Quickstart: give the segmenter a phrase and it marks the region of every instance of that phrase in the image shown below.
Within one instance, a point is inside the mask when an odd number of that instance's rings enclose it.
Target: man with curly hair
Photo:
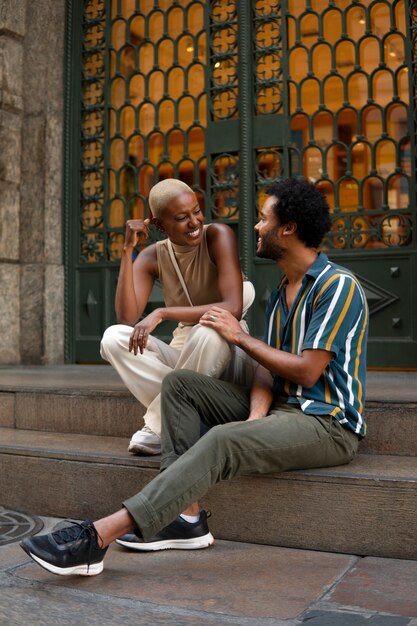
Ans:
[[[331,226],[328,206],[321,192],[305,179],[288,179],[271,185],[257,225],[257,256],[274,260],[284,275],[272,294],[266,309],[266,327],[263,341],[245,334],[234,316],[223,308],[214,305],[201,317],[200,324],[216,330],[226,341],[239,347],[259,363],[251,390],[188,370],[175,371],[164,379],[162,390],[162,446],[161,473],[136,495],[126,500],[119,511],[94,523],[89,520],[54,533],[24,540],[21,545],[34,560],[53,573],[94,575],[102,571],[104,555],[111,541],[134,550],[189,549],[207,547],[213,542],[204,511],[200,511],[198,500],[216,483],[242,473],[274,473],[289,470],[339,465],[350,462],[356,453],[359,439],[365,436],[364,407],[368,311],[364,292],[352,273],[330,261],[318,247]],[[210,428],[200,439],[200,421]]]

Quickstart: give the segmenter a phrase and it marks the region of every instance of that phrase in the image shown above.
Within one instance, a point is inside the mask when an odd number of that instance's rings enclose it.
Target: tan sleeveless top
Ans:
[[[201,246],[179,246],[171,242],[177,262],[182,274],[192,302],[195,306],[219,302],[221,298],[218,286],[218,276],[217,267],[210,258],[207,243],[207,229],[209,225],[204,225]],[[165,304],[167,307],[174,306],[190,306],[187,298],[180,283],[170,257],[166,239],[156,243],[156,249],[159,277],[163,290]]]

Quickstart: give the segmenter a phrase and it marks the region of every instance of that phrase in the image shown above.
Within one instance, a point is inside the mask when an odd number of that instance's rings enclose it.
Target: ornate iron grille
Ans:
[[[253,7],[254,39],[254,55],[255,115],[275,114],[281,112],[283,108],[283,86],[282,55],[283,51],[281,31],[282,27],[282,9],[280,0],[256,0]]]
[[[154,182],[169,177],[180,178],[192,186],[204,208],[206,183],[205,135],[207,94],[205,89],[206,35],[204,24],[204,2],[196,0],[137,2],[133,0],[113,0],[107,4],[102,0],[86,0],[84,4],[83,25],[83,63],[81,120],[82,134],[81,178],[81,229],[79,262],[84,263],[116,263],[120,257],[125,221],[130,218],[148,216],[147,195]],[[108,139],[106,155],[104,159],[105,129]],[[105,65],[108,57],[107,78],[105,85]]]
[[[413,117],[413,128],[415,143],[417,146],[417,0],[411,0],[409,7],[409,18],[411,37],[411,78],[410,83],[412,91]],[[417,171],[417,151],[414,151],[414,170]]]
[[[408,119],[410,69],[415,80],[415,60],[407,62],[405,0],[381,0],[371,3],[353,2],[287,1],[284,38],[282,8],[280,1],[254,0],[252,5],[253,35],[253,104],[255,116],[285,113],[285,94],[290,122],[290,132],[284,152],[279,149],[273,171],[306,175],[325,192],[334,213],[334,231],[326,244],[331,248],[365,248],[410,246],[412,242],[411,211],[409,205],[411,182],[411,142]],[[205,75],[207,62],[204,12],[207,7],[203,0],[159,1],[112,0],[108,14],[108,90],[105,85],[106,36],[105,0],[84,0],[83,29],[80,252],[80,263],[118,261],[123,238],[123,226],[127,218],[146,215],[148,190],[159,179],[174,175],[191,184],[205,204],[206,172],[209,168],[211,218],[232,221],[239,220],[239,148],[210,154],[208,164],[205,146],[206,106]],[[240,113],[238,81],[239,52],[238,37],[239,6],[236,0],[211,0],[209,8],[209,69],[210,81],[209,118],[213,123],[236,120]],[[107,114],[110,142],[104,171],[105,118]],[[415,2],[410,5],[413,51],[415,46]],[[284,77],[282,48],[285,38],[289,64]],[[264,179],[256,173],[256,189]],[[252,161],[258,163],[258,146]]]
[[[209,51],[210,67],[209,78],[210,90],[209,111],[210,123],[214,124],[238,119],[239,92],[238,85],[238,12],[236,0],[214,0],[210,2],[209,21]],[[239,180],[239,158],[237,150],[231,150],[228,145],[226,151],[209,154],[210,213],[214,220],[235,221],[239,218],[238,204]],[[229,127],[225,132],[231,131]]]
[[[85,0],[84,7],[82,50],[81,111],[81,178],[79,259],[81,263],[103,261],[106,257],[107,243],[103,220],[104,203],[104,187],[105,97],[105,56],[106,52],[105,29],[105,0]]]
[[[411,164],[411,140],[408,121],[409,93],[409,68],[407,62],[405,0],[366,2],[307,1],[289,0],[287,13],[289,66],[288,94],[290,110],[290,132],[289,145],[291,174],[305,174],[323,190],[333,211],[333,231],[327,242],[328,248],[378,248],[411,246],[412,240],[412,223],[409,203],[412,171]]]
[[[266,198],[264,194],[265,188],[275,181],[285,176],[285,172],[283,154],[282,148],[276,147],[266,148],[256,150],[255,175],[255,183],[257,195],[257,210],[261,209]]]
[[[230,119],[237,116],[238,108],[238,17],[236,0],[213,0],[210,4],[210,81],[211,99],[210,114],[213,121]]]
[[[230,145],[236,149],[210,154],[210,205],[212,216],[233,222],[240,219],[239,205],[247,210],[245,228],[251,228],[256,216],[253,211],[252,193],[247,194],[239,182],[239,177],[245,168],[244,184],[253,186],[254,181],[253,170],[260,162],[259,153],[268,151],[254,185],[256,191],[264,174],[269,183],[272,173],[283,172],[281,165],[281,155],[272,149],[249,145],[253,142],[251,132],[253,115],[257,117],[261,136],[271,138],[265,130],[272,118],[260,120],[264,117],[282,114],[284,109],[282,55],[282,14],[281,3],[277,0],[256,0],[245,7],[234,0],[215,0],[211,3],[209,16],[210,34],[210,122],[225,122],[224,132],[230,135]],[[232,123],[240,119],[240,131]],[[242,40],[239,47],[239,31]],[[283,138],[276,136],[275,142]],[[278,160],[271,158],[274,153]],[[251,50],[246,51],[249,43]],[[238,81],[239,66],[241,70]],[[249,18],[248,24],[244,23]]]
[[[255,29],[253,40],[254,81],[254,111],[256,116],[284,114],[286,109],[285,105],[284,74],[283,68],[282,3],[278,0],[255,0],[253,7],[252,16]],[[284,133],[280,137],[272,138],[272,147],[256,147],[254,162],[256,199],[254,221],[256,221],[258,213],[265,199],[264,189],[275,180],[284,177],[286,173],[283,148],[284,142]],[[278,147],[278,140],[280,140],[280,147]]]

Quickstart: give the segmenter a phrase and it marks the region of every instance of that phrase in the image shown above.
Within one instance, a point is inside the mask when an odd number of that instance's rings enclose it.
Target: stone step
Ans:
[[[142,427],[145,409],[126,388],[114,370],[107,366],[89,366],[68,365],[51,367],[30,366],[15,368],[0,368],[0,426],[21,429],[92,435],[98,435],[130,438],[135,431]]]
[[[137,430],[142,427],[145,409],[127,390],[115,371],[110,366],[62,365],[53,367],[27,366],[4,368],[0,367],[0,427],[56,432],[129,438]],[[365,413],[368,424],[368,436],[361,444],[359,451],[374,454],[417,455],[417,372],[368,372],[368,397]]]
[[[384,455],[361,454],[349,465],[333,468],[300,471],[266,476],[244,475],[215,486],[201,503],[212,511],[210,527],[214,535],[220,539],[361,555],[411,559],[417,559],[417,518],[415,514],[417,489],[417,465],[415,457]],[[126,440],[122,438],[67,434],[8,428],[0,428],[0,489],[2,505],[14,509],[28,511],[34,514],[76,518],[104,516],[119,508],[122,500],[141,489],[158,472],[158,458],[132,457],[126,453]]]
[[[360,449],[362,453],[417,456],[417,402],[394,403],[390,401],[375,402],[371,400],[366,403],[365,414],[368,430],[368,436],[360,443]]]

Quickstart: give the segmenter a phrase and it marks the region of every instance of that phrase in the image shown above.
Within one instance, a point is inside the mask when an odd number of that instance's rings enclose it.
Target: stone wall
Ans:
[[[62,168],[64,57],[65,29],[65,0],[1,0],[0,7],[0,295],[0,364],[29,364],[62,362],[64,341],[64,275],[62,253]]]

